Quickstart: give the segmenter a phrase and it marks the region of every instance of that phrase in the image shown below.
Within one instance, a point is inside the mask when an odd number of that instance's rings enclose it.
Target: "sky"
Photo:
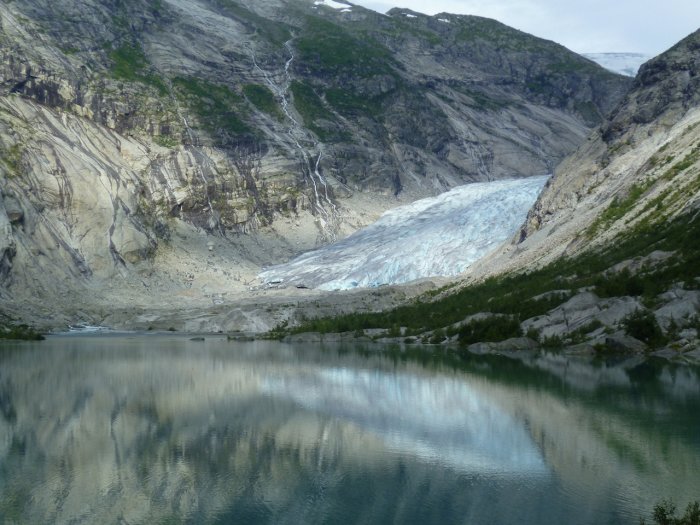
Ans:
[[[383,13],[393,7],[402,7],[432,15],[441,12],[477,15],[496,19],[508,25],[543,38],[555,41],[578,53],[623,52],[641,53],[652,56],[658,55],[692,32],[700,28],[700,0],[468,0],[348,0]]]

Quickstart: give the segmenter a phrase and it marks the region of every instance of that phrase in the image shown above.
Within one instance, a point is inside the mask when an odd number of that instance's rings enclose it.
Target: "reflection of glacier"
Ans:
[[[423,277],[456,275],[510,237],[524,220],[527,212],[547,180],[545,176],[523,179],[471,184],[454,189],[437,197],[425,199],[387,212],[376,222],[341,241],[302,255],[288,263],[270,268],[259,275],[267,283],[280,282],[329,290],[403,283]]]
[[[524,425],[496,404],[486,395],[465,382],[446,378],[346,369],[326,369],[312,375],[287,375],[270,378],[263,383],[262,388],[274,395],[292,399],[305,408],[334,416],[349,421],[380,436],[390,449],[468,472],[536,475],[547,471],[542,456]]]

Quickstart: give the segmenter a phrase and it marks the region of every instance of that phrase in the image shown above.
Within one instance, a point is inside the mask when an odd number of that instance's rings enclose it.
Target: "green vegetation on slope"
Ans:
[[[113,50],[109,53],[109,57],[112,62],[111,71],[113,77],[119,80],[123,80],[129,82],[139,82],[150,86],[158,90],[160,95],[166,95],[168,91],[167,87],[161,78],[149,71],[150,65],[141,47],[130,44],[125,44]]]
[[[44,336],[28,325],[22,324],[0,324],[0,339],[17,340],[43,340]]]
[[[346,31],[343,27],[317,17],[308,17],[302,34],[295,43],[297,49],[300,55],[299,59],[302,64],[310,69],[313,74],[325,78],[346,74],[356,78],[365,78],[380,75],[394,75],[393,67],[395,64],[390,52],[378,42],[367,34],[355,36]]]
[[[6,173],[8,177],[14,177],[19,176],[22,172],[22,159],[24,148],[19,142],[11,146],[7,147],[0,144],[0,163],[4,165],[6,169]]]
[[[275,45],[279,46],[291,38],[291,34],[288,27],[283,24],[263,17],[232,0],[214,0],[214,4],[243,24],[248,30],[259,33],[267,40]]]
[[[476,313],[489,312],[509,316],[496,321],[500,326],[473,326],[466,331],[491,333],[499,329],[502,339],[516,335],[515,326],[508,319],[520,321],[543,314],[566,301],[580,288],[591,287],[596,294],[602,297],[625,295],[641,296],[644,301],[652,302],[656,296],[670,288],[673,283],[684,282],[687,288],[698,288],[700,284],[696,278],[700,275],[700,247],[696,241],[700,236],[700,217],[687,214],[667,223],[647,224],[618,239],[605,249],[570,258],[564,258],[544,268],[530,272],[490,278],[482,283],[434,299],[435,293],[424,296],[410,304],[389,311],[376,313],[360,312],[332,318],[311,319],[293,331],[344,332],[375,328],[389,329],[393,326],[406,326],[409,335],[451,326]],[[603,272],[618,262],[649,253],[654,250],[674,251],[675,255],[664,263],[633,275],[626,272],[611,274]],[[462,339],[466,342],[473,338],[466,332]],[[460,333],[460,329],[452,329],[453,334]]]
[[[284,120],[284,115],[281,109],[275,100],[274,95],[270,89],[262,85],[256,84],[247,84],[243,86],[243,92],[245,96],[255,107],[279,121]]]
[[[177,93],[197,116],[202,126],[218,140],[223,140],[222,136],[230,136],[242,138],[246,138],[252,135],[254,131],[240,118],[245,114],[243,98],[228,87],[192,77],[177,77],[172,81]]]
[[[310,85],[302,82],[294,81],[290,87],[293,97],[294,106],[304,120],[304,125],[315,133],[323,142],[335,142],[349,139],[349,134],[343,132],[337,132],[328,126],[324,126],[322,120],[331,124],[335,123],[335,116],[325,107],[323,102]]]

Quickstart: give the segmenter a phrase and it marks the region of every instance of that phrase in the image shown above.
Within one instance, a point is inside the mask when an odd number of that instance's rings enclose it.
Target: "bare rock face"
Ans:
[[[672,125],[690,109],[700,105],[700,29],[663,54],[649,61],[642,66],[623,105],[612,113],[610,120],[602,128],[604,141],[612,143],[638,126],[653,123],[658,127]]]
[[[8,216],[7,212],[4,205],[4,200],[0,194],[0,281],[4,281],[12,268],[12,261],[16,252],[15,240],[12,231],[12,222]]]
[[[474,273],[498,272],[504,269],[530,267],[550,262],[563,255],[572,255],[593,247],[611,243],[614,238],[640,226],[666,221],[682,213],[700,208],[700,186],[697,175],[700,164],[700,57],[700,31],[697,31],[660,56],[648,62],[641,68],[632,89],[603,125],[593,131],[576,152],[562,161],[530,212],[520,234],[510,245],[472,269]]]
[[[658,195],[665,181],[675,185],[687,183],[690,169],[699,160],[694,154],[697,113],[700,105],[700,31],[696,31],[664,54],[643,65],[631,90],[619,107],[612,112],[610,119],[589,137],[588,141],[558,167],[555,176],[532,210],[522,235],[523,239],[557,218],[566,221],[565,215],[576,216],[574,210],[583,206],[609,204],[612,198],[623,200],[628,197],[632,186],[646,186],[655,183]],[[696,188],[681,203],[692,202],[697,192]],[[688,165],[677,164],[684,159]],[[671,181],[677,175],[680,179]]]

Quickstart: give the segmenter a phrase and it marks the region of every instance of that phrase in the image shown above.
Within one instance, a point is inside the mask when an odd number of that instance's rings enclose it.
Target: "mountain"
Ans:
[[[578,150],[561,164],[531,211],[521,234],[520,243],[539,245],[540,239],[556,237],[557,242],[546,250],[548,260],[562,253],[575,253],[589,246],[603,244],[642,223],[662,223],[698,207],[700,189],[697,168],[700,157],[700,135],[697,124],[700,119],[700,31],[697,31],[663,54],[645,63],[640,70],[630,91],[604,124],[594,132]]]
[[[461,282],[454,282],[395,308],[373,313],[365,309],[334,317],[301,318],[295,331],[360,333],[369,328],[373,337],[384,337],[386,341],[431,343],[458,342],[477,352],[566,347],[578,353],[639,352],[658,350],[661,357],[700,361],[700,111],[700,29],[642,66],[627,96],[577,150],[560,164],[546,184],[517,236],[498,250],[471,265]]]
[[[49,327],[79,319],[96,323],[115,310],[198,307],[226,304],[247,295],[259,269],[354,232],[390,208],[470,182],[539,175],[550,172],[620,100],[631,83],[556,44],[527,35],[489,19],[445,14],[429,17],[398,9],[384,15],[341,2],[196,0],[15,0],[0,4],[0,184],[0,309]]]

